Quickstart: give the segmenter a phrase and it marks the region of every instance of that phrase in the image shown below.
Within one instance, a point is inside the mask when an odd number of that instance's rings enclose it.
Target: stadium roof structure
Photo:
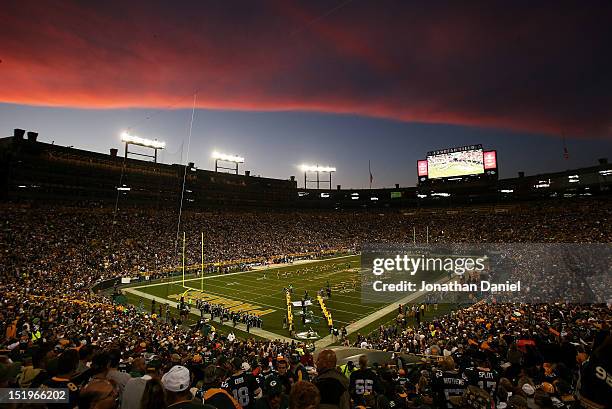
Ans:
[[[372,189],[309,189],[299,188],[294,177],[285,180],[215,172],[189,166],[186,177],[185,202],[186,207],[202,208],[213,206],[266,206],[296,208],[370,208],[435,206],[468,203],[505,203],[527,200],[554,198],[555,199],[610,194],[612,190],[612,166],[602,158],[598,165],[566,171],[496,180],[454,181],[423,186],[401,187],[397,184],[393,187]],[[30,132],[26,140],[24,130],[6,138],[0,138],[0,161],[4,167],[0,181],[0,199],[9,200],[80,201],[89,200],[114,202],[121,187],[121,200],[126,204],[145,206],[174,206],[179,201],[185,166],[180,164],[164,164],[130,158],[117,158],[117,149],[111,149],[110,155],[37,141],[37,133]],[[121,171],[125,172],[122,186],[117,185]]]

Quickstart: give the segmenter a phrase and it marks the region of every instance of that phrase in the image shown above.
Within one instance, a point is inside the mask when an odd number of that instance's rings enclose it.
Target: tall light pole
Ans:
[[[226,154],[215,151],[211,155],[215,162],[215,173],[220,169],[233,171],[238,176],[239,170],[239,164],[245,161],[244,157],[236,155]],[[222,166],[219,165],[219,162],[233,163],[234,165],[232,167]]]
[[[303,164],[299,166],[300,170],[304,172],[304,188],[306,189],[309,182],[316,183],[316,188],[320,189],[320,183],[329,184],[329,189],[332,190],[332,174],[336,171],[336,167]],[[329,181],[323,181],[319,178],[321,173],[325,173],[329,174]],[[316,173],[316,180],[308,180],[308,173]]]
[[[154,163],[157,163],[157,151],[165,148],[165,142],[143,138],[137,136],[131,135],[125,130],[121,135],[121,141],[125,143],[125,151],[124,156],[127,160],[128,154],[152,158],[154,161]],[[150,155],[134,152],[129,152],[128,147],[130,144],[150,148],[154,150],[154,155]]]

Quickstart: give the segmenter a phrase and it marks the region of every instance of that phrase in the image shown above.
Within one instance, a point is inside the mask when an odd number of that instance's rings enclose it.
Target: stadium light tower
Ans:
[[[121,135],[121,141],[125,143],[125,158],[127,158],[129,154],[146,157],[153,158],[155,163],[157,163],[157,151],[165,148],[165,142],[154,140],[147,139],[132,135],[125,131]],[[129,152],[128,147],[130,144],[150,148],[154,150],[154,155],[150,155],[134,152]]]
[[[218,172],[219,169],[229,170],[233,172],[238,176],[239,170],[239,164],[245,161],[244,157],[239,156],[235,155],[226,154],[215,151],[214,150],[211,156],[215,161],[215,172]],[[220,166],[219,163],[220,162],[233,163],[232,167]]]
[[[329,183],[329,190],[333,189],[332,188],[332,174],[336,171],[335,167],[326,166],[312,165],[303,164],[299,166],[300,170],[304,172],[304,188],[306,189],[309,182],[316,183],[316,188],[319,189],[321,183]],[[329,173],[329,181],[323,181],[319,178],[321,173]],[[316,173],[316,180],[308,180],[307,175],[310,173]]]

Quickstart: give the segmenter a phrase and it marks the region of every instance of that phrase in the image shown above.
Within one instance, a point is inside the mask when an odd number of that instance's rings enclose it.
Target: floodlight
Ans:
[[[239,173],[239,164],[245,162],[245,158],[237,155],[227,154],[216,151],[213,151],[211,155],[215,162],[215,172],[219,172],[219,169],[229,170],[238,175]],[[222,166],[219,165],[218,161],[224,162],[228,162],[233,163],[232,167]]]
[[[316,179],[309,181],[316,183],[316,188],[319,190],[321,181],[320,178],[320,173],[325,173],[329,174],[329,181],[322,181],[326,184],[329,183],[329,188],[331,191],[332,181],[332,173],[336,171],[336,167],[302,164],[298,166],[300,170],[304,173],[304,188],[307,188],[308,183],[307,174],[310,173],[316,173]]]
[[[121,135],[121,141],[127,143],[147,147],[155,149],[164,149],[166,144],[160,141],[143,138],[137,136],[131,135],[125,131]]]
[[[213,151],[211,157],[216,160],[220,160],[228,162],[239,163],[244,163],[245,160],[244,157],[239,156],[235,155],[221,153],[216,151]]]
[[[337,168],[333,167],[326,166],[312,165],[303,164],[299,166],[300,170],[304,172],[327,172],[325,173],[331,172],[335,172]]]

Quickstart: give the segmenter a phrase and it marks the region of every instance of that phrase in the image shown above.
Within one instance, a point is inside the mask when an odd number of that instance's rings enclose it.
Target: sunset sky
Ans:
[[[299,173],[296,166],[304,161],[337,166],[336,182],[348,187],[366,187],[370,159],[376,187],[416,183],[416,162],[430,150],[476,143],[498,150],[501,177],[512,177],[521,169],[530,174],[595,164],[598,157],[612,157],[612,1],[566,2],[451,2],[366,0],[122,2],[6,1],[0,6],[0,135],[9,136],[15,126],[40,132],[40,140],[103,152],[119,145],[119,133],[126,128],[136,135],[166,140],[168,146],[161,159],[172,164],[186,158],[191,108],[196,94],[196,110],[189,156],[199,168],[211,168],[210,152],[215,149],[247,157],[245,167],[257,175],[282,178]],[[563,160],[563,134],[570,154],[569,160]]]

